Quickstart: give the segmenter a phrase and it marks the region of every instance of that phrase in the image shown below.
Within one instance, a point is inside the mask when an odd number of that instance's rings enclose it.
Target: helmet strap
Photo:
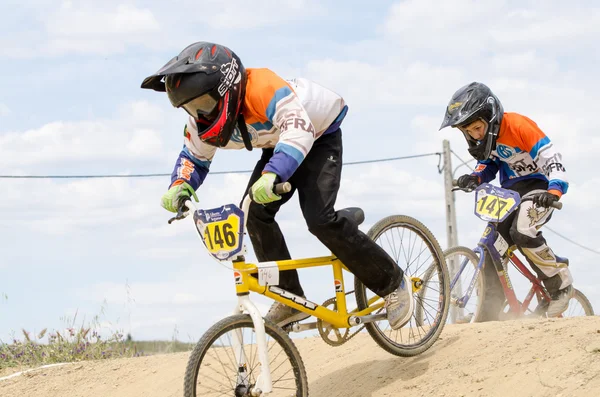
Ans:
[[[237,121],[239,130],[243,140],[245,146],[248,151],[252,151],[253,147],[252,148],[251,140],[243,114],[241,112],[238,116],[238,120]]]

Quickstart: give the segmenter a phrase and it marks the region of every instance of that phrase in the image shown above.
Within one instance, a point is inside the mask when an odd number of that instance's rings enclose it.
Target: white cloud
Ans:
[[[442,2],[434,0],[408,0],[399,2],[391,6],[389,13],[381,28],[384,34],[412,49],[425,49],[443,53],[453,58],[453,62],[479,62],[482,56],[500,50],[528,50],[532,48],[546,49],[554,53],[560,52],[569,53],[571,45],[577,47],[584,43],[593,43],[595,35],[600,31],[600,9],[580,6],[571,3],[526,1],[519,4],[520,8],[515,9],[506,1],[483,2],[474,0],[458,0]]]
[[[161,142],[158,133],[146,130],[140,130],[128,131],[117,123],[96,121],[66,122],[57,121],[47,124],[38,129],[4,134],[0,139],[0,151],[3,155],[0,163],[5,170],[17,165],[21,167],[46,164],[58,161],[76,162],[80,161],[99,160],[108,161],[120,159],[125,159],[137,156],[159,155]],[[140,147],[140,136],[149,136],[150,141]]]
[[[4,183],[3,197],[0,208],[5,215],[0,223],[7,225],[15,223],[25,225],[36,233],[47,235],[75,233],[79,230],[96,228],[104,230],[116,227],[127,227],[151,216],[159,216],[162,210],[158,204],[158,199],[164,190],[163,186],[152,180],[104,179],[84,179],[63,181],[37,180],[34,185],[28,180],[11,180]],[[14,211],[15,208],[27,208],[27,211]],[[143,199],[145,197],[157,197],[153,200]]]
[[[145,127],[151,127],[162,124],[161,123],[167,115],[173,115],[177,113],[181,116],[183,112],[172,109],[165,95],[163,107],[144,100],[139,100],[126,103],[122,105],[119,110],[119,116],[122,121],[128,121],[136,126]],[[184,115],[180,120],[185,120]]]
[[[505,1],[483,2],[472,0],[437,1],[433,0],[408,0],[393,4],[381,28],[384,34],[392,40],[390,44],[396,42],[412,50],[440,51],[461,60],[477,62],[476,54],[484,51],[490,40],[490,36],[486,28],[493,26],[501,19],[502,11]]]
[[[48,46],[45,51],[52,54],[60,54],[68,52],[93,53],[104,54],[123,51],[130,44],[143,44],[148,35],[160,31],[160,25],[150,9],[141,9],[131,5],[121,4],[110,10],[94,7],[74,7],[69,3],[63,3],[63,6],[50,15],[47,19],[46,28],[50,39]]]
[[[158,30],[159,25],[153,13],[148,9],[139,9],[134,6],[125,4],[116,5],[116,9],[108,11],[102,9],[84,8],[74,8],[71,6],[62,6],[48,21],[47,27],[50,34],[58,36],[83,36],[82,39],[88,36],[111,35],[129,35]]]
[[[211,8],[214,12],[211,18],[207,20],[208,24],[213,28],[218,29],[247,29],[285,24],[290,21],[303,19],[312,16],[318,15],[324,13],[324,7],[318,2],[314,0],[259,0],[250,2],[243,0],[236,0],[224,2],[218,1],[211,1]]]
[[[165,144],[159,130],[166,123],[161,121],[164,111],[143,101],[125,104],[121,112],[121,118],[117,119],[73,121],[54,121],[35,129],[5,133],[0,136],[0,165],[7,174],[11,171],[28,171],[35,174],[45,174],[49,172],[39,172],[41,166],[64,164],[79,164],[78,169],[67,173],[72,174],[82,174],[86,164],[95,162],[105,162],[120,161],[124,164],[151,159],[165,160]],[[172,133],[166,136],[172,136],[174,140],[181,135]]]
[[[310,61],[307,66],[307,75],[317,81],[322,82],[343,95],[352,109],[366,110],[383,106],[408,105],[428,105],[439,104],[441,100],[446,101],[445,93],[452,89],[457,83],[464,80],[463,74],[457,69],[443,66],[435,66],[421,61],[408,61],[392,55],[381,59],[375,64],[355,60],[345,61],[336,61],[331,59]]]
[[[127,151],[135,156],[150,156],[157,155],[163,147],[163,144],[160,136],[158,132],[150,129],[139,129],[134,131],[130,141],[126,146]]]
[[[524,52],[508,53],[500,53],[496,54],[492,57],[491,62],[498,73],[504,75],[511,75],[536,79],[547,78],[557,73],[559,69],[558,63],[554,58],[541,57],[533,50],[528,50]]]
[[[479,22],[480,24],[489,23],[489,17],[504,5],[505,1],[483,2],[472,0],[458,0],[443,2],[432,0],[406,0],[392,5],[384,23],[384,29],[386,33],[402,35],[412,32],[410,39],[418,39],[436,32],[445,31],[459,32],[469,30],[473,33],[478,33],[473,30],[473,22]],[[439,44],[456,47],[460,38],[453,35],[444,42]]]
[[[315,0],[261,0],[250,2],[239,0],[228,1],[208,0],[201,2],[190,0],[178,1],[176,7],[164,7],[163,3],[153,0],[147,1],[138,6],[129,2],[123,3],[117,0],[107,0],[101,3],[89,0],[63,1],[58,8],[52,0],[40,0],[38,6],[33,9],[27,9],[27,19],[21,22],[30,24],[32,20],[36,22],[35,26],[28,25],[28,29],[20,32],[12,37],[0,39],[0,55],[9,58],[27,58],[56,57],[72,53],[83,55],[103,55],[120,54],[140,48],[153,50],[180,49],[194,37],[198,39],[225,36],[230,32],[281,26],[313,17],[326,15],[325,7]]]
[[[507,26],[496,25],[496,28],[491,30],[492,38],[500,44],[528,46],[535,45],[551,45],[556,48],[558,43],[565,44],[572,43],[577,46],[577,41],[583,38],[591,38],[600,32],[600,8],[585,9],[559,2],[556,4],[548,4],[544,7],[526,10],[518,10],[505,16],[512,23]],[[516,24],[519,28],[515,29]]]

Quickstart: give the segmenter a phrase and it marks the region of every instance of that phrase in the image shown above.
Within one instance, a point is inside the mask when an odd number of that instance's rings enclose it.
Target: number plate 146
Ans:
[[[194,214],[194,218],[197,230],[209,253],[218,260],[227,260],[236,255],[241,251],[243,240],[243,226],[244,224],[243,213],[239,208],[234,205],[228,205],[222,207],[210,210],[199,210]]]

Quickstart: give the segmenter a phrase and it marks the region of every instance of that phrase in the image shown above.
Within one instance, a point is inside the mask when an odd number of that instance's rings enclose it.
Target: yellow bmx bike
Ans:
[[[414,317],[401,329],[392,331],[387,321],[383,299],[371,292],[355,277],[354,290],[346,293],[343,274],[345,267],[337,257],[331,256],[257,263],[245,263],[243,239],[247,214],[251,199],[246,196],[241,209],[232,204],[209,210],[195,209],[195,204],[188,200],[182,204],[177,215],[168,222],[185,218],[192,208],[195,227],[208,252],[217,260],[231,262],[236,293],[238,298],[234,314],[214,324],[201,338],[191,353],[185,374],[184,393],[186,397],[230,396],[235,397],[266,396],[308,396],[308,383],[305,368],[300,354],[288,333],[316,329],[325,342],[334,346],[342,345],[364,327],[378,345],[392,354],[400,356],[414,356],[430,348],[439,336],[446,322],[450,297],[449,276],[445,260],[437,240],[425,226],[413,218],[405,216],[392,216],[382,219],[371,228],[368,235],[387,251],[411,279],[415,304],[415,312],[419,311],[419,322]],[[308,268],[331,265],[333,273],[335,297],[321,304],[293,294],[278,287],[279,271]],[[250,298],[250,291],[260,294],[313,316],[304,322],[292,324],[283,329],[263,318]],[[364,220],[364,214],[360,208],[347,209],[359,224]],[[357,307],[349,310],[346,297],[354,292]],[[289,182],[275,186],[277,194],[290,190]]]

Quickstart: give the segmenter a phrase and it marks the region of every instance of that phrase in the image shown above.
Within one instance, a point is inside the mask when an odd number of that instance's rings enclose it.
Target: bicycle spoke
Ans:
[[[235,357],[232,359],[230,355],[228,354],[228,350],[225,346],[228,346],[221,342],[221,343],[224,347],[226,357],[233,366],[234,368],[238,368],[238,363],[234,363]],[[215,353],[220,364],[225,374],[228,372],[225,368],[225,366],[223,362],[218,355],[218,353]],[[232,389],[235,389],[235,385],[233,384],[232,380],[228,378],[229,381]],[[229,338],[229,347],[230,345],[233,351],[233,347],[231,343],[231,339]],[[233,352],[234,357],[235,356],[235,352]],[[221,338],[219,338],[219,341],[221,341]],[[229,337],[229,333],[227,336]]]
[[[392,251],[392,257],[396,262],[397,263],[399,259],[399,254],[401,253],[397,250],[393,233],[391,233],[391,238],[392,240],[391,244],[388,236],[386,233],[386,238],[390,247]]]
[[[416,259],[417,261],[421,254],[422,255],[425,250],[428,250],[428,247],[427,247],[421,251],[415,260],[414,260],[407,266],[407,270],[412,264],[413,262],[414,264],[414,262]]]
[[[428,282],[427,284],[423,284],[426,286],[422,288],[426,289],[428,291],[433,291],[437,293],[439,294],[437,295],[441,294],[441,291],[437,289],[432,286],[429,286]]]
[[[413,255],[414,251],[418,236],[416,234],[414,240],[410,249],[409,255],[409,259],[412,258],[412,253]],[[409,266],[410,268],[410,263],[407,267],[407,270]],[[412,264],[414,261],[411,262],[411,263]]]
[[[257,378],[254,376],[254,372],[257,367],[256,361],[258,353],[257,354],[258,345],[255,339],[256,334],[253,329],[248,332],[251,332],[250,343],[249,350],[250,348],[250,359],[246,355],[246,360],[249,361],[247,364],[249,366],[248,370],[248,374],[245,380],[249,383],[253,383],[253,380]],[[244,336],[245,328],[242,332],[242,342],[246,339]],[[242,343],[242,350],[247,351],[244,347],[246,343]]]
[[[417,274],[423,265],[423,264],[427,263],[428,260],[431,256],[431,252],[429,256],[424,261],[420,263],[418,262],[415,270],[413,273],[413,275]],[[428,251],[428,247],[426,245],[424,249],[423,246],[424,242],[422,241],[421,240],[420,246],[419,250],[420,248],[421,251],[422,252],[427,249]]]

